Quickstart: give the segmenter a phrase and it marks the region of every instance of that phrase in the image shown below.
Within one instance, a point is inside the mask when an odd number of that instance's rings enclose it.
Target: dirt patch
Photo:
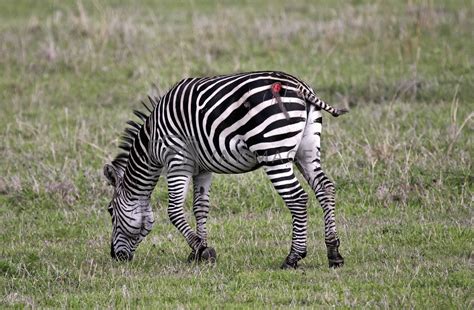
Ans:
[[[67,181],[54,182],[50,182],[45,185],[45,190],[46,192],[57,196],[61,198],[63,202],[67,204],[67,205],[71,205],[77,200],[79,196],[78,191],[75,185],[71,181],[65,180]]]
[[[8,178],[2,177],[0,177],[0,194],[4,195],[21,192],[23,188],[21,179],[18,175],[14,175],[14,176]]]

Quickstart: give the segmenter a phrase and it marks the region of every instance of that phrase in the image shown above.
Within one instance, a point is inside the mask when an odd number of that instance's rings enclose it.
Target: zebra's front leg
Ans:
[[[306,207],[308,196],[304,191],[294,174],[292,162],[286,163],[274,166],[264,166],[264,168],[275,189],[284,200],[292,215],[292,240],[290,252],[281,266],[282,269],[295,268],[297,267],[298,261],[305,257],[307,252],[307,209]]]
[[[193,181],[194,192],[193,207],[193,212],[196,219],[196,227],[197,235],[201,238],[204,248],[201,252],[193,250],[189,256],[188,261],[196,261],[205,260],[211,262],[215,262],[216,258],[216,251],[211,247],[207,247],[207,231],[206,226],[209,209],[209,193],[211,184],[212,176],[211,172],[206,172],[194,176]]]
[[[201,238],[191,228],[189,224],[186,220],[183,207],[188,186],[190,179],[190,175],[184,174],[168,174],[167,180],[168,186],[169,197],[168,214],[171,222],[180,232],[185,238],[192,250],[197,253],[202,253],[206,247]]]

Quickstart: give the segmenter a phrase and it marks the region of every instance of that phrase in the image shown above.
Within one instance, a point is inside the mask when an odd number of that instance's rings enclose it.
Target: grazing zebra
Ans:
[[[152,107],[147,107],[149,113],[135,112],[142,122],[129,121],[120,147],[125,151],[104,167],[104,174],[115,189],[113,198],[108,208],[112,217],[113,229],[111,245],[111,256],[118,260],[131,260],[138,245],[150,231],[154,222],[150,199],[151,194],[162,171],[166,171],[169,194],[168,214],[172,223],[185,238],[192,250],[188,260],[216,260],[216,251],[207,245],[206,223],[209,209],[209,194],[212,173],[232,174],[248,172],[262,167],[275,188],[290,210],[293,221],[291,249],[281,268],[296,268],[298,261],[306,256],[307,242],[307,195],[294,174],[294,162],[314,191],[323,209],[325,224],[325,239],[330,267],[342,266],[344,261],[338,250],[339,246],[334,216],[335,202],[335,187],[322,170],[320,160],[320,135],[322,127],[321,108],[336,117],[347,110],[333,108],[319,99],[308,85],[295,77],[282,72],[264,71],[209,77],[184,79],[175,85],[161,98],[150,99]],[[185,218],[183,207],[186,191],[192,178],[194,191],[193,212],[196,219],[196,232],[191,228]]]

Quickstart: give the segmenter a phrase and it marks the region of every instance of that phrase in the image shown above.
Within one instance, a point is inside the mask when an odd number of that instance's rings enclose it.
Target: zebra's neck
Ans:
[[[153,128],[152,121],[152,115],[150,115],[144,122],[137,135],[130,150],[127,165],[124,172],[123,181],[123,187],[127,195],[130,199],[144,200],[149,199],[160,176],[161,168],[155,161],[153,147],[155,147],[153,142],[154,140],[150,134],[150,128]]]

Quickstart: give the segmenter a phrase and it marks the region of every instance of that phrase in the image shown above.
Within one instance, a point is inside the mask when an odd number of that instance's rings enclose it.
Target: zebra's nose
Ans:
[[[114,258],[118,261],[131,261],[133,258],[133,254],[124,250],[121,250],[116,253]]]
[[[111,244],[111,249],[110,253],[112,258],[118,261],[131,261],[133,258],[133,253],[126,251],[128,250],[122,249],[116,252],[115,252],[113,245],[114,244]]]

